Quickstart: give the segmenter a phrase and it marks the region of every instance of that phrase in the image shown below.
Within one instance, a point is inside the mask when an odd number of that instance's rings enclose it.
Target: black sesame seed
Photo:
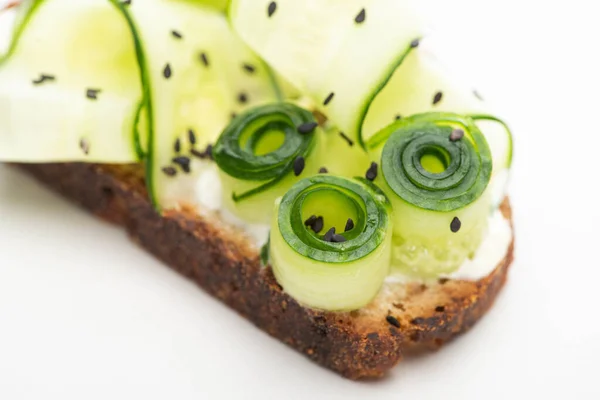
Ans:
[[[255,72],[256,70],[256,69],[253,65],[246,63],[243,64],[243,69],[249,73],[251,74]]]
[[[323,104],[324,105],[326,106],[327,105],[331,102],[335,95],[335,93],[333,92],[331,92],[324,101]]]
[[[190,166],[190,162],[191,162],[190,158],[183,156],[179,156],[172,159],[172,162],[180,166],[185,173],[189,173],[191,171]]]
[[[196,136],[193,130],[191,129],[189,129],[188,132],[188,139],[190,143],[190,144],[195,145],[196,143]]]
[[[311,226],[312,230],[316,233],[320,233],[322,230],[324,226],[324,220],[322,216],[318,216]]]
[[[208,57],[206,53],[201,53],[200,55],[200,59],[205,66],[208,67],[210,63]]]
[[[86,92],[86,97],[89,99],[93,100],[97,100],[97,95],[102,91],[99,89],[87,89]]]
[[[435,105],[439,103],[442,99],[443,97],[443,93],[441,92],[437,92],[434,96],[433,101],[433,105]]]
[[[87,155],[89,154],[90,146],[88,141],[84,138],[82,138],[79,143],[79,146],[86,156]]]
[[[340,136],[347,142],[349,146],[354,146],[354,144],[353,140],[348,137],[344,132],[339,132]]]
[[[172,30],[171,32],[172,36],[178,39],[182,39],[183,38],[182,34],[175,30]]]
[[[271,17],[275,12],[277,8],[277,5],[275,1],[272,1],[268,6],[268,17]]]
[[[317,128],[318,124],[317,122],[308,122],[302,124],[297,127],[297,131],[301,134],[307,134],[311,133]]]
[[[437,306],[435,309],[436,312],[443,312],[445,311],[445,307],[443,306]]]
[[[204,151],[205,157],[211,160],[213,160],[213,145],[211,144],[209,144]]]
[[[417,38],[413,40],[410,45],[411,48],[417,48],[420,44],[420,38]]]
[[[293,167],[294,172],[295,176],[299,176],[301,174],[305,167],[305,160],[301,155],[294,160]]]
[[[336,243],[342,243],[346,241],[346,238],[343,236],[339,234],[334,234],[331,239],[331,242]]]
[[[37,80],[33,80],[32,82],[34,85],[38,85],[43,83],[47,81],[54,81],[56,76],[44,74],[41,74],[39,78]]]
[[[378,172],[378,164],[374,162],[372,162],[371,165],[367,171],[365,176],[367,180],[373,181],[377,178]]]
[[[331,242],[335,233],[335,227],[332,227],[327,231],[323,237],[323,240],[327,242]]]
[[[174,176],[177,174],[177,170],[175,168],[168,166],[170,167],[163,167],[162,169],[163,173],[164,173],[168,176]]]
[[[206,159],[207,157],[207,155],[203,152],[199,151],[195,149],[191,149],[190,152],[190,154],[197,158],[202,159]]]
[[[247,103],[248,99],[248,98],[247,94],[242,92],[238,96],[238,101],[242,104],[243,104]]]
[[[312,225],[316,222],[317,218],[317,216],[315,215],[313,215],[309,217],[304,223],[305,226],[312,227]]]
[[[354,221],[350,218],[349,218],[345,226],[345,232],[347,232],[351,230],[355,227]]]
[[[442,285],[446,284],[449,280],[448,278],[440,278],[438,281],[439,284]]]
[[[450,137],[450,141],[455,142],[461,140],[464,136],[465,133],[464,130],[460,129],[454,129],[451,134]]]
[[[390,315],[389,315],[386,317],[386,321],[393,326],[397,328],[400,328],[401,326],[399,321],[394,317]]]
[[[481,101],[484,101],[483,97],[481,95],[478,91],[474,90],[473,89],[473,93],[475,97]]]
[[[163,70],[163,76],[167,79],[168,79],[172,76],[172,72],[171,67],[169,63],[167,63]]]
[[[181,146],[180,139],[176,139],[176,140],[174,144],[174,150],[177,154],[178,153],[181,151]]]
[[[132,0],[123,0],[121,3],[124,5],[130,5],[132,4]]]
[[[399,114],[398,114],[395,116],[395,120],[399,120],[403,117]]]
[[[458,217],[454,217],[452,221],[451,220],[450,228],[453,233],[457,233],[460,229],[462,224]]]
[[[418,317],[413,319],[409,322],[413,325],[420,325],[424,323],[425,321],[425,319],[421,317]]]
[[[359,24],[364,22],[366,18],[366,10],[363,8],[356,17],[355,20],[356,23],[360,23]]]
[[[318,174],[326,174],[328,173],[328,169],[325,167],[321,167],[318,172],[320,173]]]

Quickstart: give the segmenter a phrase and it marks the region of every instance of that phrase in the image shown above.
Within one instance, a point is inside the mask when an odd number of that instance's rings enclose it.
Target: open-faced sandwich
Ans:
[[[474,90],[456,80],[433,56],[422,26],[406,0],[127,0],[24,0],[12,7],[12,34],[0,56],[0,161],[13,163],[98,216],[123,226],[136,242],[264,330],[319,363],[351,379],[381,376],[410,351],[437,347],[470,327],[488,310],[505,281],[513,250],[511,211],[505,192],[512,158],[511,132]]]

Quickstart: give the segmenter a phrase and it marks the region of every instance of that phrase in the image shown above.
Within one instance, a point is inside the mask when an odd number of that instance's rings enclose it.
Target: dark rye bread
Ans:
[[[198,283],[202,288],[228,305],[263,330],[301,352],[311,359],[351,379],[381,376],[400,361],[403,355],[418,350],[437,348],[455,336],[469,329],[489,309],[505,281],[513,256],[512,243],[505,258],[489,276],[477,282],[442,280],[430,285],[414,284],[387,284],[378,297],[367,307],[351,313],[329,313],[304,308],[282,291],[269,268],[261,268],[257,251],[243,233],[219,220],[217,215],[198,216],[190,210],[168,211],[161,216],[156,213],[149,202],[140,168],[135,166],[107,166],[87,164],[45,164],[41,165],[19,165],[22,169],[101,218],[124,226],[135,241],[177,271]],[[503,213],[510,218],[511,211],[507,199],[502,206]]]

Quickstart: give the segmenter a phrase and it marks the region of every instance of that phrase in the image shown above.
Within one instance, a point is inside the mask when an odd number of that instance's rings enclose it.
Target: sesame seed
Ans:
[[[437,306],[435,309],[436,312],[443,312],[445,311],[445,307],[443,306]]]
[[[442,285],[446,284],[449,280],[448,278],[440,278],[438,281],[439,284]]]
[[[411,48],[417,48],[420,44],[420,40],[421,39],[417,38],[413,40],[410,45]]]
[[[433,101],[433,105],[435,105],[439,103],[442,99],[443,97],[443,93],[441,92],[437,92],[434,96]]]
[[[413,319],[409,322],[413,325],[420,325],[424,323],[425,321],[425,319],[421,317],[418,317]]]
[[[191,129],[189,129],[188,132],[188,137],[190,144],[195,145],[196,143],[196,136],[193,130]]]
[[[323,240],[327,242],[331,242],[335,233],[335,227],[332,227],[327,231],[323,237]]]
[[[256,69],[253,65],[246,63],[243,64],[243,69],[249,73],[254,73]]]
[[[331,239],[331,242],[336,243],[342,243],[346,241],[346,238],[343,236],[339,234],[334,234]]]
[[[355,227],[354,221],[350,218],[349,218],[345,226],[345,232],[347,232],[351,230]]]
[[[163,173],[164,173],[168,176],[174,176],[177,174],[177,170],[175,168],[168,166],[170,167],[163,167],[162,169]]]
[[[203,53],[200,54],[200,59],[203,64],[207,67],[210,65],[209,60],[207,54],[203,52]]]
[[[366,10],[363,8],[355,18],[355,22],[359,24],[364,22],[366,18]]]
[[[305,167],[305,160],[301,155],[294,160],[293,167],[294,172],[295,176],[299,176],[301,174]]]
[[[393,326],[397,328],[400,328],[401,326],[399,321],[394,317],[390,315],[389,315],[386,317],[386,321]]]
[[[305,226],[312,226],[317,219],[317,216],[315,215],[313,215],[309,217],[304,223]]]
[[[248,97],[246,93],[243,92],[238,95],[238,101],[242,104],[243,104],[247,103],[248,99]]]
[[[121,3],[121,4],[126,5],[130,5],[132,4],[132,0],[123,0]]]
[[[277,5],[275,1],[272,1],[268,6],[268,17],[271,17],[275,12],[277,8]]]
[[[399,114],[398,114],[395,116],[395,120],[399,120],[403,117]]]
[[[178,39],[182,39],[183,38],[182,34],[175,30],[172,30],[171,32],[172,36]]]
[[[377,178],[378,172],[378,164],[374,162],[372,162],[371,165],[367,171],[365,176],[367,180],[373,181]]]
[[[354,144],[353,140],[348,137],[344,132],[339,132],[340,136],[347,142],[349,146],[354,146]]]
[[[326,106],[327,105],[331,102],[335,95],[335,93],[333,92],[331,92],[324,101],[323,104],[324,105]]]
[[[328,173],[328,169],[325,167],[321,167],[318,172],[320,174],[326,174]]]
[[[180,166],[185,173],[189,173],[191,172],[190,165],[191,160],[187,157],[183,156],[179,156],[172,159],[172,162]]]
[[[190,152],[190,154],[197,158],[202,159],[206,159],[207,157],[205,153],[197,150],[195,149],[191,149]]]
[[[167,79],[168,79],[172,76],[172,72],[171,67],[169,63],[167,63],[163,70],[163,76]]]
[[[318,124],[317,122],[308,122],[302,124],[297,127],[297,131],[301,134],[307,134],[311,133],[317,128]]]
[[[233,112],[232,112],[230,116],[232,118],[230,119],[235,119],[237,117],[237,113]]]
[[[97,95],[102,91],[99,89],[87,89],[86,92],[86,97],[89,99],[93,100],[97,100]]]
[[[176,139],[175,143],[174,144],[174,149],[176,153],[179,153],[181,150],[181,146],[180,139]]]
[[[455,142],[461,140],[464,136],[465,133],[464,130],[460,129],[454,129],[451,134],[450,137],[450,141]]]
[[[457,233],[460,229],[462,224],[458,217],[454,217],[452,221],[451,220],[450,228],[453,233]]]
[[[322,230],[324,226],[324,220],[322,216],[318,216],[311,226],[312,230],[316,233],[320,233]]]
[[[213,146],[212,144],[208,144],[205,150],[205,154],[211,159],[213,158]]]
[[[47,81],[54,81],[56,76],[44,74],[41,74],[39,78],[37,80],[33,80],[32,82],[34,85],[38,85]]]
[[[86,156],[87,155],[89,154],[90,146],[88,140],[84,138],[82,138],[79,143],[79,146]]]

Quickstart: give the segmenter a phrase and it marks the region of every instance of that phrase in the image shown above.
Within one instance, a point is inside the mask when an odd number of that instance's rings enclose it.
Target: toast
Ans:
[[[194,281],[207,292],[225,303],[264,331],[287,344],[318,363],[350,379],[381,377],[407,354],[426,349],[435,349],[474,325],[490,307],[504,284],[513,258],[514,238],[504,258],[490,275],[476,282],[441,279],[432,285],[387,283],[374,301],[360,310],[347,313],[324,312],[303,307],[283,291],[276,281],[270,268],[261,266],[258,250],[242,231],[224,222],[215,214],[199,215],[189,207],[158,214],[150,203],[144,182],[143,170],[139,165],[121,166],[69,163],[65,164],[22,164],[18,166],[45,184],[104,220],[123,226],[135,241],[175,270]],[[510,203],[505,199],[500,209],[506,218],[511,219]]]

